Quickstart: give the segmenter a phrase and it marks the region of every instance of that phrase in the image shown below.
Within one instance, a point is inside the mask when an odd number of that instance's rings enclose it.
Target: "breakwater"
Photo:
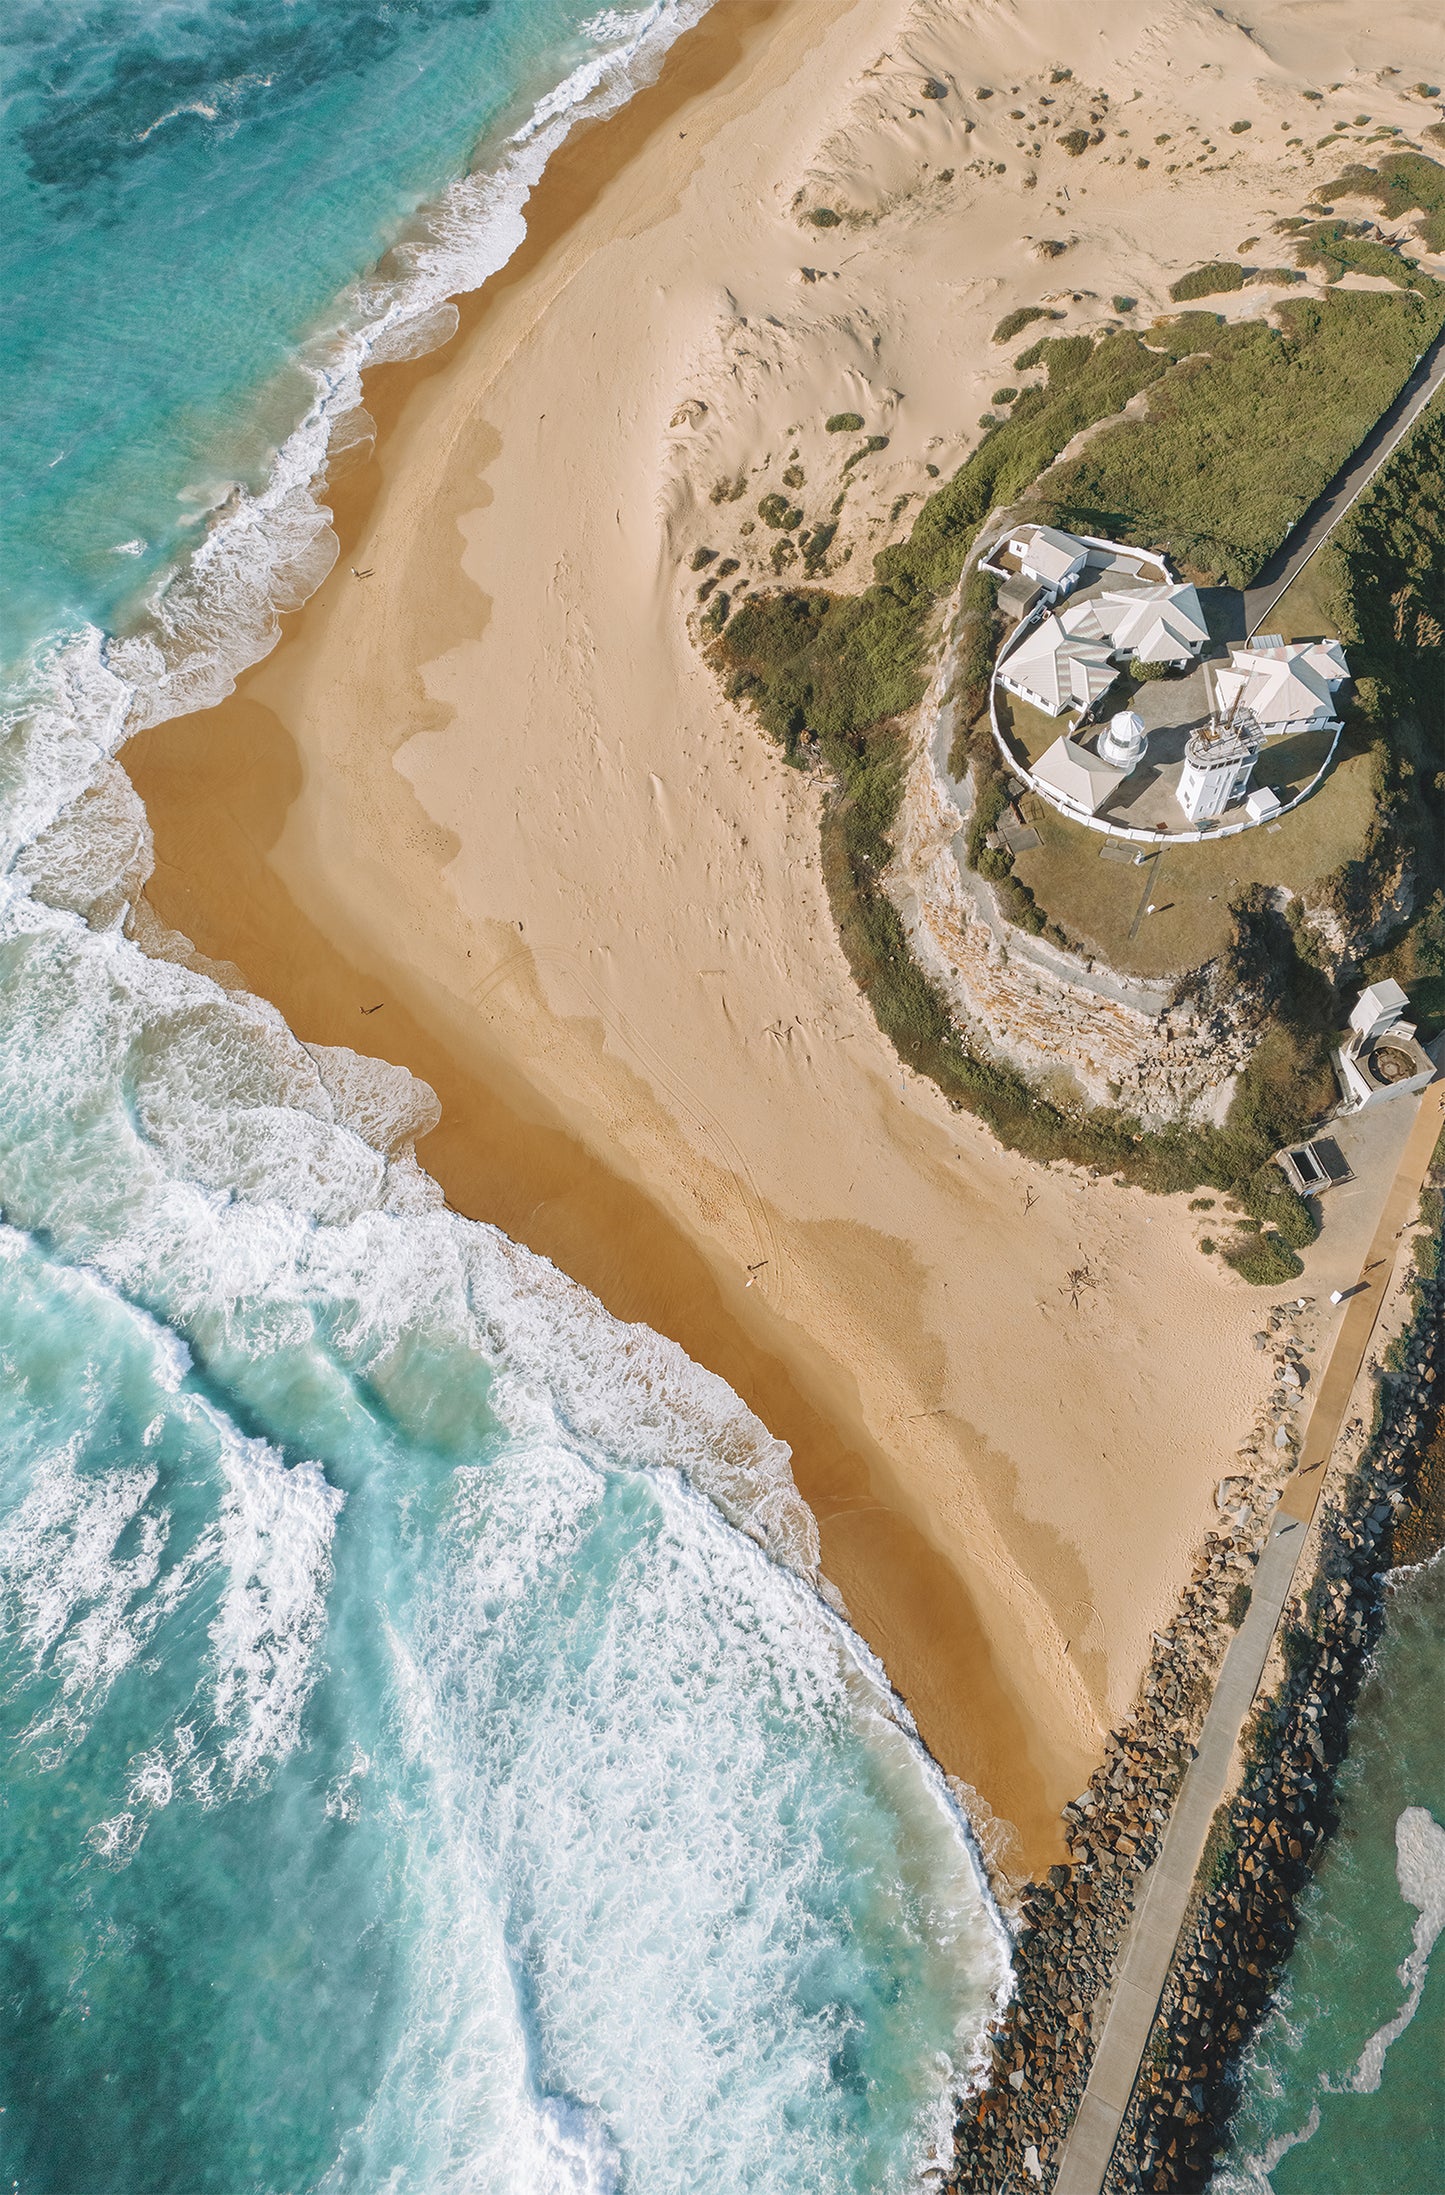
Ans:
[[[1282,1627],[1284,1677],[1253,1723],[1240,1790],[1217,1818],[1148,2054],[1105,2186],[1109,2194],[1205,2188],[1236,2102],[1240,2062],[1294,1942],[1296,1900],[1334,1825],[1334,1776],[1348,1748],[1351,1711],[1380,1630],[1384,1575],[1397,1560],[1417,1560],[1441,1541],[1445,1451],[1440,1418],[1436,1337],[1445,1303],[1436,1190],[1435,1222],[1409,1328],[1390,1353],[1377,1393],[1375,1421],[1356,1467],[1322,1504],[1317,1552]],[[1020,1902],[1015,1996],[994,2035],[988,2084],[964,2102],[956,2129],[954,2187],[961,2191],[1050,2185],[1088,2075],[1126,1925],[1194,1744],[1222,1652],[1247,1605],[1249,1576],[1278,1493],[1270,1474],[1293,1459],[1288,1427],[1283,1444],[1253,1442],[1260,1480],[1226,1482],[1220,1497],[1228,1529],[1209,1536],[1170,1631],[1159,1634],[1130,1724],[1114,1734],[1086,1793],[1065,1811],[1073,1863],[1026,1889]],[[1272,1312],[1266,1342],[1300,1371],[1288,1306]]]
[[[1356,1469],[1323,1505],[1312,1581],[1287,1611],[1281,1638],[1286,1671],[1273,1696],[1257,1712],[1238,1794],[1214,1823],[1192,1912],[1167,1984],[1153,2041],[1105,2183],[1106,2195],[1206,2188],[1238,2104],[1242,2054],[1273,1994],[1296,1938],[1298,1898],[1337,1823],[1335,1781],[1349,1748],[1354,1705],[1383,1626],[1385,1577],[1406,1550],[1439,1545],[1438,1472],[1441,1432],[1436,1337],[1445,1307],[1445,1284],[1438,1278],[1420,1289],[1417,1316],[1405,1338],[1406,1363],[1380,1383],[1375,1431]]]

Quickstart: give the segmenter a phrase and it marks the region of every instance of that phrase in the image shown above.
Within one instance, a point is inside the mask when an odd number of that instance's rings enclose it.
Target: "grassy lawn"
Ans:
[[[998,720],[1005,737],[1011,739],[1019,755],[1032,767],[1056,740],[1068,732],[1069,712],[1052,718],[1021,697],[1009,693],[1000,686],[995,690]]]
[[[1270,633],[1278,633],[1286,640],[1340,637],[1340,613],[1338,601],[1340,576],[1328,545],[1315,555],[1275,604],[1264,624]]]
[[[1216,956],[1229,941],[1231,899],[1240,888],[1256,881],[1302,891],[1362,851],[1372,818],[1371,757],[1345,751],[1318,792],[1274,829],[1263,827],[1220,842],[1167,847],[1158,861],[1149,895],[1160,911],[1144,918],[1134,939],[1129,937],[1146,881],[1146,870],[1100,857],[1107,840],[1031,797],[1025,810],[1040,832],[1041,845],[1017,857],[1013,872],[1032,890],[1041,908],[1072,935],[1118,970],[1150,978],[1178,974]],[[1262,757],[1255,782],[1283,787],[1316,767],[1325,735],[1308,735]]]

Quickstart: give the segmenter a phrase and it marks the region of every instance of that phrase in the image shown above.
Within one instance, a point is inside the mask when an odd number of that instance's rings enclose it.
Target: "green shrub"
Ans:
[[[1238,290],[1244,286],[1245,268],[1236,262],[1215,261],[1207,264],[1182,277],[1170,286],[1169,295],[1175,302],[1185,302],[1198,298]]]
[[[836,520],[829,520],[800,535],[799,540],[806,576],[816,578],[825,570],[827,555],[838,530]]]
[[[1303,1271],[1302,1262],[1278,1235],[1266,1232],[1259,1235],[1248,1234],[1225,1248],[1225,1261],[1250,1285],[1274,1288],[1299,1277]]]
[[[1087,150],[1091,141],[1089,132],[1082,128],[1076,128],[1061,135],[1058,140],[1060,146],[1070,157],[1079,157]]]
[[[1252,122],[1246,119],[1234,121],[1230,126],[1231,134],[1241,134],[1252,129]]]
[[[862,415],[848,410],[831,415],[826,422],[826,431],[831,434],[843,432],[858,432],[862,430],[865,423]]]
[[[1003,407],[1010,405],[1015,399],[1019,393],[1017,387],[1010,385],[1005,385],[995,390],[990,400],[993,405]]]
[[[1412,261],[1406,260],[1394,245],[1370,237],[1360,224],[1334,219],[1315,222],[1297,235],[1296,246],[1301,265],[1317,268],[1327,282],[1335,282],[1348,272],[1385,278],[1402,289],[1414,288],[1428,291],[1437,287]]]
[[[993,332],[994,343],[1003,343],[1011,340],[1026,327],[1040,320],[1055,317],[1042,307],[1030,306],[1015,309],[1002,318]]]
[[[1198,1247],[1201,1252],[1207,1255],[1213,1255],[1216,1250],[1216,1244],[1213,1238],[1208,1236],[1202,1236],[1199,1241]]]
[[[1119,314],[1126,314],[1135,310],[1137,303],[1135,298],[1117,293],[1111,298],[1112,309]]]
[[[995,831],[1008,800],[1006,779],[1002,771],[989,763],[986,755],[980,762],[974,799],[966,836],[966,857],[969,865],[977,870],[981,869],[989,835]]]
[[[1018,927],[1036,936],[1042,934],[1047,918],[1038,906],[1031,888],[1009,870],[995,883],[998,900],[1005,917]]]
[[[858,464],[869,456],[886,449],[889,445],[889,437],[875,434],[868,437],[865,443],[847,457],[842,468],[844,478]]]
[[[1211,315],[1187,314],[1150,332],[1181,361],[1152,395],[1145,415],[1105,430],[1047,483],[1060,523],[1078,531],[1159,544],[1195,577],[1244,586],[1398,392],[1445,317],[1445,297],[1341,291],[1319,301],[1295,298],[1277,307],[1278,328],[1258,320],[1223,326]]]
[[[1247,1213],[1260,1222],[1268,1224],[1283,1243],[1293,1250],[1305,1247],[1317,1239],[1319,1228],[1307,1204],[1288,1183],[1277,1165],[1270,1161],[1254,1172],[1238,1193]]]
[[[791,531],[802,523],[803,513],[801,509],[790,504],[787,498],[774,491],[761,499],[757,507],[759,515],[770,528],[779,531]]]
[[[710,563],[716,559],[718,552],[710,547],[700,546],[694,551],[690,561],[690,569],[695,572],[703,569]]]
[[[1131,657],[1128,667],[1128,675],[1137,683],[1147,683],[1170,677],[1173,668],[1170,664],[1152,661],[1137,657]]]
[[[837,211],[827,206],[812,209],[806,217],[812,224],[820,228],[829,228],[840,225],[842,217]]]
[[[957,730],[949,759],[950,772],[961,778],[967,770],[973,729],[986,712],[995,649],[995,613],[999,581],[977,565],[969,573],[963,592],[958,633],[958,674],[954,697]],[[997,749],[986,730],[980,742],[980,769],[997,770]]]

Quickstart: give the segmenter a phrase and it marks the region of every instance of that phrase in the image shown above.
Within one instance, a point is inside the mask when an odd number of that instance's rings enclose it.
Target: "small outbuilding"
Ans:
[[[1415,1026],[1403,1018],[1409,1003],[1407,995],[1395,980],[1386,978],[1364,989],[1351,1013],[1348,1038],[1334,1056],[1344,1100],[1342,1111],[1357,1111],[1382,1100],[1422,1090],[1434,1078],[1434,1063],[1417,1040]]]
[[[1039,784],[1066,805],[1092,815],[1097,814],[1127,776],[1127,771],[1106,761],[1071,738],[1062,735],[1033,766],[1033,776]]]
[[[1044,599],[1044,588],[1036,581],[1020,572],[1006,577],[998,589],[997,606],[1000,612],[1011,621],[1020,622]]]
[[[1089,556],[1088,543],[1055,527],[1040,525],[1020,530],[1017,537],[1010,537],[1008,547],[1017,559],[1021,573],[1044,588],[1052,600],[1077,582],[1082,575]]]

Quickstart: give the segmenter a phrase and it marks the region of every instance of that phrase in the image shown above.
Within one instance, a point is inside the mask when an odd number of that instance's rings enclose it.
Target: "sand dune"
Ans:
[[[849,979],[818,875],[815,788],[723,701],[687,630],[698,545],[770,571],[749,511],[797,463],[811,492],[845,453],[824,418],[854,408],[889,447],[856,469],[835,551],[857,571],[967,448],[1011,351],[989,340],[1002,313],[1049,297],[1069,327],[1100,324],[1118,291],[1157,307],[1175,274],[1294,211],[1312,175],[1303,145],[1333,113],[1418,125],[1434,113],[1407,92],[1439,38],[1433,6],[1257,5],[1232,22],[1200,3],[897,8],[893,0],[721,0],[649,93],[566,148],[534,197],[528,243],[437,358],[372,376],[377,451],[337,485],[337,571],[224,709],[143,736],[126,755],[157,830],[156,910],[278,1002],[301,1036],[402,1060],[439,1089],[445,1120],[421,1151],[456,1203],[552,1255],[620,1313],[658,1326],[731,1380],[794,1451],[798,1482],[819,1516],[825,1566],[943,1762],[1018,1828],[1028,1861],[1054,1856],[1056,1807],[1078,1789],[1189,1564],[1261,1389],[1260,1299],[1200,1257],[1184,1205],[1024,1164],[898,1068]],[[1105,141],[1075,160],[1031,119],[1078,127],[1105,111]],[[826,201],[846,218],[820,230],[799,213]],[[744,475],[746,495],[713,503],[714,485]],[[1075,1309],[1065,1275],[1092,1274]]]

